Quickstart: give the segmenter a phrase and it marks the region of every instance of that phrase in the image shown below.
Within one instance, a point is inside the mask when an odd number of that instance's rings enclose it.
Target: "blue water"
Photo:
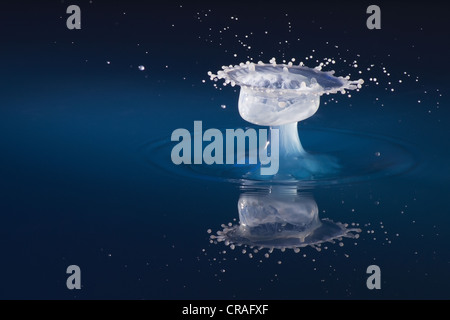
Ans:
[[[23,30],[15,33],[25,37],[24,42],[15,41],[13,35],[4,36],[8,44],[2,54],[0,88],[0,249],[3,257],[0,267],[0,298],[51,298],[207,299],[387,299],[448,298],[450,255],[450,207],[448,199],[450,148],[448,80],[443,71],[430,71],[431,55],[423,54],[429,63],[412,70],[423,78],[418,85],[410,83],[390,94],[382,88],[366,87],[349,99],[340,98],[339,103],[322,104],[317,115],[305,121],[299,130],[305,149],[315,147],[307,131],[316,128],[329,128],[330,139],[337,139],[332,133],[341,130],[360,137],[375,136],[399,142],[415,151],[414,166],[400,174],[353,180],[343,184],[314,186],[308,189],[318,205],[320,217],[346,223],[358,223],[362,231],[359,239],[343,239],[344,246],[330,244],[328,250],[302,249],[301,253],[274,251],[268,260],[261,251],[251,259],[239,249],[231,250],[222,243],[210,243],[209,228],[214,233],[238,217],[237,202],[243,190],[235,183],[183,174],[176,170],[165,170],[149,161],[150,155],[141,148],[151,141],[167,139],[176,128],[192,129],[194,120],[201,120],[210,128],[235,128],[248,126],[237,114],[238,94],[230,88],[219,91],[201,81],[209,70],[218,68],[228,56],[213,56],[214,50],[202,51],[208,46],[182,47],[184,32],[173,46],[187,48],[185,55],[177,60],[164,59],[164,52],[178,53],[159,42],[148,42],[158,63],[146,75],[128,66],[144,59],[133,49],[112,49],[115,42],[107,37],[91,48],[91,36],[87,31],[74,41],[81,43],[73,53],[67,34],[46,33],[48,25],[35,40]],[[82,269],[82,290],[75,292],[66,289],[66,268],[74,263]],[[366,268],[374,263],[382,269],[382,291],[369,291],[366,286]],[[408,61],[399,66],[391,62],[392,69],[399,72],[414,65]],[[365,149],[363,139],[345,148]],[[111,68],[104,62],[109,59],[119,66]],[[144,37],[147,31],[141,31],[135,38]],[[121,38],[126,47],[128,33]],[[52,45],[53,38],[64,44]],[[378,96],[384,105],[374,102]]]

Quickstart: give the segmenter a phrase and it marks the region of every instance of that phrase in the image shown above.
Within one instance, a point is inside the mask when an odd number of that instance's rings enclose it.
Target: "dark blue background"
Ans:
[[[368,1],[313,2],[209,2],[95,1],[61,1],[6,3],[0,7],[0,225],[0,299],[44,299],[103,298],[150,299],[371,299],[448,298],[450,255],[448,187],[450,154],[449,149],[448,68],[449,47],[448,6],[443,2],[382,2],[382,30],[370,31],[365,26]],[[371,83],[353,97],[325,105],[305,125],[336,128],[384,135],[412,143],[421,153],[419,168],[409,174],[352,185],[313,190],[321,212],[335,221],[369,223],[379,232],[380,221],[390,233],[391,245],[364,233],[356,246],[350,241],[345,247],[319,253],[313,250],[305,250],[306,257],[289,252],[275,252],[271,258],[260,263],[236,252],[220,253],[225,247],[209,244],[208,229],[218,230],[221,224],[237,218],[237,202],[240,192],[236,185],[198,180],[169,174],[149,164],[138,150],[148,141],[169,136],[176,128],[192,128],[193,120],[202,120],[210,127],[230,128],[247,125],[239,117],[236,106],[238,95],[231,87],[219,92],[213,87],[205,73],[246,60],[247,55],[263,60],[308,56],[313,48],[319,57],[349,56],[349,63],[357,53],[359,65],[386,65],[395,79],[405,71],[421,77],[419,82],[410,81],[390,92]],[[383,271],[383,289],[377,293],[368,291],[365,284],[367,265],[379,264]],[[240,18],[231,31],[240,37],[253,31],[252,50],[246,50],[231,36],[222,36],[217,29],[231,24],[229,17],[234,15]],[[72,264],[81,266],[83,290],[76,292],[67,291],[65,269]],[[79,4],[82,12],[82,29],[69,31],[65,26],[68,4]],[[360,77],[353,68],[338,62],[335,67],[338,74]],[[379,67],[361,77],[384,77]],[[197,13],[206,14],[211,9],[211,13],[199,23]],[[138,71],[138,65],[145,65],[146,71]],[[288,33],[288,21],[294,26]],[[375,101],[378,96],[385,106]]]

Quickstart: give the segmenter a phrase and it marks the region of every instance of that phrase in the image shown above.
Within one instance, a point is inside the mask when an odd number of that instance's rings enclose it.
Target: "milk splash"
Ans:
[[[321,95],[339,93],[345,94],[347,90],[359,90],[364,82],[361,78],[353,82],[349,77],[334,77],[334,71],[322,71],[322,65],[315,68],[306,67],[301,63],[295,66],[291,61],[287,64],[277,64],[274,57],[268,65],[262,62],[254,63],[248,62],[233,66],[225,66],[215,74],[207,72],[211,79],[216,82],[223,79],[225,85],[237,86],[241,88],[238,106],[241,117],[245,120],[253,124],[279,129],[280,149],[280,172],[273,178],[277,179],[294,178],[298,179],[309,178],[333,172],[339,168],[338,160],[325,156],[317,156],[308,154],[304,149],[301,144],[297,128],[298,123],[313,116],[319,108]]]

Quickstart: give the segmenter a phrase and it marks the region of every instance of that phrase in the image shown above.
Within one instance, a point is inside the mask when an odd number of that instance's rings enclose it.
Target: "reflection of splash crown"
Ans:
[[[322,243],[340,241],[344,238],[358,238],[361,230],[356,228],[348,228],[348,224],[336,223],[327,219],[320,220],[316,201],[310,195],[300,195],[286,187],[278,187],[277,192],[266,195],[256,194],[242,194],[239,200],[238,205],[240,224],[227,227],[210,237],[233,247],[243,245],[271,249],[293,249],[297,252],[304,247],[310,246],[319,250]]]
[[[302,147],[297,130],[297,123],[314,115],[318,110],[320,103],[320,97],[324,94],[328,94],[340,92],[344,93],[348,90],[360,89],[364,80],[351,81],[348,77],[344,78],[334,76],[334,71],[325,72],[321,70],[321,66],[313,69],[300,65],[294,66],[292,62],[285,64],[277,64],[274,57],[268,65],[260,61],[256,64],[249,62],[234,66],[224,66],[216,75],[211,72],[208,73],[213,81],[225,80],[225,84],[237,85],[241,87],[239,102],[239,113],[244,120],[257,125],[268,126],[279,129],[280,153],[280,168],[278,175],[274,175],[274,180],[303,179],[335,173],[340,166],[336,160],[328,157],[314,156],[307,153]]]

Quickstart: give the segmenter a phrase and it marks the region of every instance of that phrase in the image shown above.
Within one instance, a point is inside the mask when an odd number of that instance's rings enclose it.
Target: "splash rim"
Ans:
[[[279,64],[277,64],[274,57],[268,64],[261,61],[254,63],[249,61],[236,65],[222,66],[222,70],[219,70],[216,75],[209,71],[208,74],[213,82],[217,82],[220,80],[224,80],[224,86],[230,85],[233,87],[238,86],[243,89],[247,89],[258,92],[278,94],[279,95],[291,94],[300,95],[314,95],[319,96],[333,94],[340,92],[344,95],[347,90],[357,90],[361,89],[364,83],[364,79],[354,80],[350,80],[349,76],[343,77],[341,76],[337,77],[334,70],[326,71],[322,71],[322,65],[312,68],[306,66],[302,63],[295,65],[292,62]],[[236,79],[231,73],[244,70],[250,72],[258,72],[255,68],[268,67],[279,68],[284,71],[289,69],[302,70],[315,73],[319,76],[324,76],[333,77],[333,80],[340,81],[342,85],[326,89],[316,82],[308,86],[305,82],[298,88],[266,88],[245,83]]]

